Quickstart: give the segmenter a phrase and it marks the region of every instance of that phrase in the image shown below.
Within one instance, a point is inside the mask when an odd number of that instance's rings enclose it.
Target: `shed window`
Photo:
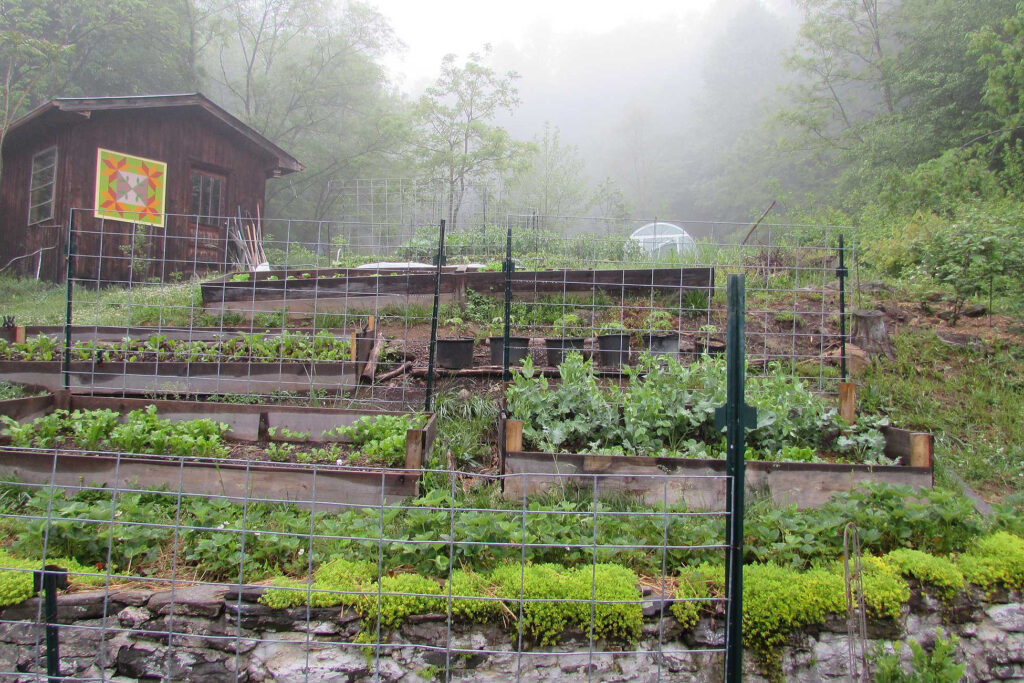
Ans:
[[[221,215],[221,202],[223,182],[222,177],[199,171],[193,171],[191,177],[191,213],[198,216],[207,217],[217,217]]]
[[[29,196],[29,225],[33,225],[53,218],[54,214],[55,185],[57,161],[57,147],[52,147],[33,155],[32,162]]]

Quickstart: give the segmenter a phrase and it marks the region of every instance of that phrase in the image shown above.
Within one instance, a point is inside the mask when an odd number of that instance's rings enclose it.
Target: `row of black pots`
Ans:
[[[472,367],[474,339],[468,338],[438,339],[436,349],[436,360],[439,367],[449,369],[459,369]],[[599,364],[606,367],[618,367],[629,362],[630,335],[626,333],[614,333],[597,336]],[[544,340],[548,364],[553,367],[560,365],[569,351],[575,350],[582,353],[585,341],[584,337],[550,338]],[[656,355],[677,354],[679,349],[679,337],[677,332],[643,334],[644,348]],[[509,365],[519,365],[528,354],[530,337],[509,337]],[[489,337],[491,365],[502,365],[504,361],[504,337]]]

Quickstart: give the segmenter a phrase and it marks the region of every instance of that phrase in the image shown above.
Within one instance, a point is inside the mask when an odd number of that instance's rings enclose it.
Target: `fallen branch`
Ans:
[[[396,368],[380,375],[376,380],[378,382],[386,381],[405,373],[413,367],[413,361],[406,361],[397,368]]]

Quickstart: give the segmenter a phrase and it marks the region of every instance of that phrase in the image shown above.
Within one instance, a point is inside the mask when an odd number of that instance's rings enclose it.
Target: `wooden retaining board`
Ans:
[[[384,502],[417,496],[423,456],[430,453],[437,434],[436,415],[429,413],[422,428],[407,430],[405,464],[402,470],[262,462],[243,463],[227,459],[192,460],[152,455],[83,455],[0,448],[0,476],[7,480],[44,485],[52,483],[64,487],[91,485],[148,488],[163,486],[186,493],[216,495],[235,500],[250,498],[284,499],[308,506],[372,505]],[[310,433],[306,442],[345,441],[322,433],[337,426],[348,425],[365,416],[402,415],[398,412],[288,406],[215,404],[198,401],[177,401],[81,396],[65,393],[0,402],[0,413],[26,422],[60,407],[71,410],[109,409],[124,413],[154,405],[162,419],[180,421],[204,418],[228,424],[227,437],[241,441],[268,439],[268,428],[275,426]]]
[[[374,310],[389,304],[430,303],[434,294],[435,273],[411,271],[393,275],[351,275],[330,278],[322,271],[313,271],[314,277],[306,279],[268,281],[263,273],[247,282],[233,282],[226,278],[204,283],[201,287],[204,309],[212,314],[228,311],[244,313],[276,311],[286,307],[289,313],[343,312],[349,309]],[[518,300],[529,300],[533,297],[550,294],[579,294],[603,291],[613,295],[648,294],[654,289],[686,289],[709,290],[714,286],[714,268],[662,268],[656,269],[581,270],[556,270],[515,272],[511,279],[512,296]],[[504,297],[506,275],[498,271],[473,272],[448,269],[441,274],[439,288],[442,301],[463,301],[467,290],[495,297]]]
[[[642,497],[649,504],[683,504],[692,509],[721,511],[725,509],[726,465],[725,460],[716,460],[585,454],[562,454],[510,451],[504,454],[504,496],[509,499],[520,499],[541,493],[554,485],[574,484],[590,488],[597,482],[599,493],[626,493]],[[746,486],[749,491],[767,491],[777,505],[795,504],[799,507],[819,507],[837,493],[850,491],[865,483],[883,483],[907,485],[919,490],[933,485],[933,468],[929,449],[926,466],[893,465],[883,466],[844,464],[746,461]],[[910,454],[909,445],[914,439],[932,445],[932,435],[891,428],[886,429],[886,455],[905,463]]]
[[[75,361],[70,364],[70,390],[113,391],[132,393],[243,394],[269,394],[276,391],[336,390],[343,387],[352,387],[358,384],[359,363],[347,361],[335,362],[224,363],[146,362],[91,362]],[[60,361],[0,361],[0,377],[15,383],[38,386],[55,392],[64,388],[63,366]]]
[[[72,325],[71,330],[72,342],[86,341],[109,342],[120,342],[126,337],[136,340],[142,340],[158,334],[171,339],[182,341],[222,341],[244,334],[261,333],[269,340],[281,336],[281,328],[227,327],[159,327]],[[39,326],[25,326],[25,338],[31,338],[41,334],[59,340],[62,344],[65,337],[65,330],[63,326]],[[308,334],[327,332],[337,338],[349,340],[358,329],[319,328],[315,330],[289,327],[287,331],[291,334],[301,333]]]
[[[63,453],[18,451],[0,447],[0,477],[7,481],[72,488],[94,487],[142,489],[165,487],[174,492],[222,497],[237,502],[256,499],[282,500],[317,509],[379,505],[418,495],[418,472],[375,471],[329,466],[302,466],[268,463],[241,464],[223,461],[192,462],[169,458],[138,456],[71,455]]]

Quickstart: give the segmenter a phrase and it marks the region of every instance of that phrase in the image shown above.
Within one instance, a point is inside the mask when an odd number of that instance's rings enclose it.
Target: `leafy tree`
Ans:
[[[404,129],[394,98],[388,93],[386,76],[377,59],[399,45],[388,23],[375,9],[356,3],[348,3],[340,15],[327,0],[247,0],[225,6],[216,18],[219,32],[210,52],[216,52],[214,90],[240,118],[269,139],[293,153],[307,165],[307,171],[271,184],[267,195],[276,212],[319,219],[330,217],[344,180],[381,164],[399,145]]]
[[[522,162],[523,145],[512,140],[507,131],[492,122],[501,111],[511,112],[518,104],[518,92],[514,84],[518,76],[513,71],[500,75],[484,63],[491,49],[487,46],[483,55],[471,52],[464,65],[456,64],[456,55],[450,54],[443,57],[440,76],[424,93],[415,106],[413,116],[415,133],[414,146],[421,165],[429,180],[440,183],[447,196],[449,228],[455,229],[467,186],[475,182],[482,182],[506,171]]]
[[[32,105],[38,97],[38,86],[51,72],[65,47],[46,38],[44,29],[48,21],[45,9],[28,0],[5,0],[0,3],[0,76],[3,80],[0,84],[0,147],[5,137],[9,125]]]
[[[527,156],[530,165],[513,179],[514,191],[521,205],[535,209],[541,216],[562,216],[577,215],[586,211],[588,207],[587,187],[583,177],[584,165],[575,146],[562,143],[559,128],[546,122],[541,135],[535,138]]]

